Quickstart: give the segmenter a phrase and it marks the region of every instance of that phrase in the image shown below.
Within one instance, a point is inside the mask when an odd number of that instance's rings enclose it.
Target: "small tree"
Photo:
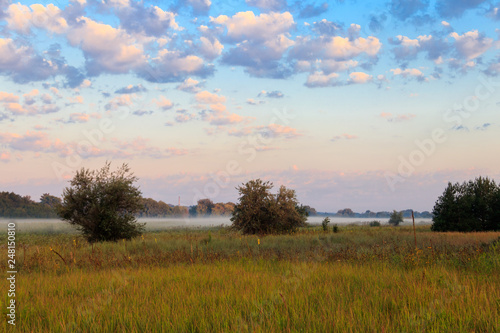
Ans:
[[[403,212],[397,212],[395,209],[391,214],[388,223],[394,226],[398,226],[399,224],[403,222]]]
[[[239,203],[235,205],[231,220],[235,229],[240,230],[245,234],[255,234],[284,233],[296,230],[299,226],[304,226],[307,218],[305,211],[301,209],[296,198],[295,191],[282,186],[276,195],[271,194],[269,190],[273,187],[272,183],[257,179],[248,182],[237,188],[240,194]]]
[[[323,231],[327,231],[328,229],[328,224],[330,223],[330,219],[329,217],[325,217],[322,222],[322,227]]]
[[[122,239],[130,239],[141,234],[144,229],[144,224],[138,224],[135,215],[143,208],[140,190],[132,184],[138,179],[131,173],[127,164],[123,164],[116,172],[110,172],[110,164],[108,161],[101,170],[92,170],[81,168],[70,182],[71,186],[64,189],[62,204],[58,205],[56,209],[60,218],[75,226],[86,238],[89,242],[110,241],[116,241]]]

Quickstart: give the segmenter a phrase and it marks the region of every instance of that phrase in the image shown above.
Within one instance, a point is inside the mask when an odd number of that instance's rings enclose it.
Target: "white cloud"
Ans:
[[[368,82],[372,80],[373,76],[363,72],[353,72],[349,74],[351,83],[359,84],[363,84]]]
[[[62,16],[62,11],[56,6],[52,4],[48,4],[46,7],[40,4],[34,4],[29,7],[18,3],[16,4],[11,4],[6,11],[7,15],[6,19],[9,28],[20,33],[30,33],[32,26],[45,29],[53,33],[62,33],[66,31],[68,27],[67,21]]]
[[[207,91],[203,91],[198,93],[197,93],[195,97],[197,102],[205,104],[214,104],[223,103],[227,100],[225,96],[220,96],[216,94],[211,93]]]
[[[157,101],[155,98],[153,101],[157,106],[163,110],[168,110],[172,108],[173,106],[173,105],[172,101],[168,99],[163,96],[160,96]]]
[[[200,36],[200,43],[199,49],[203,56],[210,60],[212,60],[219,56],[222,52],[224,48],[224,47],[217,38],[210,39],[202,36],[201,38]]]
[[[386,112],[382,112],[380,115],[380,117],[385,119],[389,122],[399,122],[408,121],[416,117],[417,116],[413,114],[409,114],[393,115],[392,113]]]
[[[395,68],[397,69],[393,69],[389,70],[393,73],[394,76],[401,76],[405,78],[411,77],[415,77],[420,80],[425,80],[425,76],[424,76],[423,72],[418,69],[414,68],[408,68],[403,70],[399,68]]]
[[[216,18],[210,18],[213,23],[225,26],[227,29],[227,38],[232,42],[241,42],[245,40],[264,41],[271,39],[281,34],[286,33],[293,27],[295,23],[292,15],[288,12],[281,13],[273,12],[268,14],[264,13],[257,16],[251,11],[239,12],[231,17],[225,15],[221,15]]]
[[[311,87],[320,87],[335,86],[339,84],[337,80],[337,78],[340,76],[336,73],[332,73],[327,75],[321,72],[316,72],[309,75],[305,84],[306,86]]]
[[[142,45],[133,37],[121,29],[114,28],[109,25],[97,22],[91,19],[85,17],[81,17],[68,33],[67,38],[71,45],[80,47],[87,57],[87,68],[90,74],[96,75],[104,71],[114,73],[126,73],[132,70],[137,69],[145,64],[146,58],[144,54]]]
[[[477,30],[473,30],[465,33],[462,35],[458,35],[455,31],[449,35],[455,39],[455,46],[458,53],[464,57],[469,60],[474,59],[480,56],[489,49],[490,49],[493,44],[493,39],[485,37],[484,35],[480,34]]]
[[[176,87],[176,89],[187,92],[192,93],[196,93],[200,91],[200,82],[194,79],[190,78],[186,78],[183,82]]]

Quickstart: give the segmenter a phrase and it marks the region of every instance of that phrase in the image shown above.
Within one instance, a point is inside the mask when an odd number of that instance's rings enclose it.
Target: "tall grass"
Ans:
[[[202,229],[149,233],[133,241],[89,245],[74,235],[18,235],[18,313],[17,330],[21,332],[170,332],[358,332],[362,331],[415,332],[494,332],[500,330],[500,256],[499,233],[431,233],[428,226],[417,228],[418,249],[414,246],[411,228],[344,226],[337,234],[323,232],[320,227],[303,229],[293,235],[269,236],[242,236],[225,228]],[[6,251],[1,250],[0,267],[5,271]]]

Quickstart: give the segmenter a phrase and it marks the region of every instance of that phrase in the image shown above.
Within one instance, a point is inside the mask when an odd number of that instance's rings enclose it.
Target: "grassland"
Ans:
[[[342,226],[339,233],[326,233],[317,228],[305,228],[292,235],[270,236],[242,236],[225,228],[199,229],[150,232],[132,241],[90,245],[74,234],[19,234],[17,238],[18,278],[17,285],[18,316],[16,331],[25,332],[341,332],[500,332],[500,233],[432,233],[426,225],[417,228],[417,249],[414,244],[412,229],[405,227]],[[6,272],[7,252],[2,244],[0,268]],[[5,292],[0,298],[4,315],[7,296]]]

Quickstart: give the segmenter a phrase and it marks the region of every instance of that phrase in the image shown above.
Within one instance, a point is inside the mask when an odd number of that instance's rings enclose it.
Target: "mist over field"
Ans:
[[[231,226],[230,217],[208,217],[206,218],[141,218],[137,220],[142,223],[146,223],[146,231],[156,231],[167,230],[173,228],[192,228],[222,226]],[[16,223],[17,231],[21,233],[77,233],[76,229],[67,222],[57,219],[0,219],[0,230],[7,230],[7,224],[12,221]],[[379,221],[383,224],[387,224],[389,218],[358,218],[330,217],[331,225],[338,224],[352,224],[350,223],[363,224],[373,221]],[[324,217],[322,216],[313,216],[308,218],[307,223],[314,224],[320,224]],[[418,224],[428,224],[433,223],[431,219],[418,218],[414,221]],[[408,224],[412,223],[411,219],[405,219],[404,224]]]

